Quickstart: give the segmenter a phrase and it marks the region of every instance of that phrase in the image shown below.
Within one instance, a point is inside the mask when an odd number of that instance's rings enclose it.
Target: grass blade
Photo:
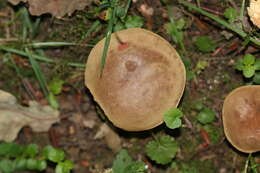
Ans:
[[[61,42],[34,42],[36,43],[31,43],[24,46],[26,46],[34,48],[38,48],[49,47],[56,47],[69,46],[73,46],[78,45],[77,43]]]
[[[106,59],[108,51],[111,38],[111,35],[113,31],[113,27],[115,20],[114,22],[115,18],[116,12],[114,4],[113,4],[111,8],[112,8],[111,13],[112,14],[110,19],[109,22],[107,31],[106,35],[105,42],[103,50],[103,53],[101,59],[101,72],[100,76],[102,76],[103,71],[106,61]]]
[[[27,52],[12,48],[7,47],[5,46],[1,46],[0,44],[0,50],[5,51],[7,52],[16,54],[21,56],[28,57],[30,56],[34,58],[34,59],[49,63],[54,63],[56,62],[52,59],[48,58],[47,57],[34,54],[30,53],[30,55]],[[64,64],[75,67],[84,68],[85,68],[85,64],[80,63],[68,62]]]
[[[26,48],[25,50],[28,55],[29,60],[32,66],[34,72],[38,81],[39,81],[40,86],[45,96],[48,97],[49,93],[48,89],[47,88],[47,84],[44,76],[40,69],[39,65],[32,55],[30,51],[28,51],[30,50]]]

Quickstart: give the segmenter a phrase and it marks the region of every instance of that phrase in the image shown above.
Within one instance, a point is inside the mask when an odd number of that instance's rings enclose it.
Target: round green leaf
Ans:
[[[0,162],[0,171],[3,173],[12,173],[14,170],[14,165],[12,161],[8,159],[2,159]]]
[[[66,160],[63,162],[58,163],[58,164],[55,169],[55,173],[69,173],[73,168],[73,164],[70,160]]]
[[[62,87],[65,81],[60,79],[56,77],[56,78],[53,79],[48,86],[49,90],[55,95],[57,95],[61,93],[62,91]]]
[[[197,115],[197,119],[200,123],[205,124],[207,124],[213,122],[215,119],[215,114],[211,109],[207,108],[203,108],[201,112]]]
[[[216,45],[215,41],[211,40],[209,37],[205,36],[200,36],[196,38],[195,43],[196,46],[200,51],[205,52],[210,52],[214,50],[215,50],[216,46]]]
[[[46,160],[37,160],[37,169],[38,171],[42,171],[46,169],[47,168],[47,164]]]
[[[183,114],[178,108],[174,109],[171,109],[167,111],[164,115],[164,119],[163,117],[165,124],[166,122],[166,126],[171,129],[179,128],[182,124],[182,122],[180,118],[184,115]]]
[[[224,14],[225,18],[227,18],[228,19],[230,23],[234,22],[235,18],[236,20],[237,15],[237,11],[233,8],[227,8],[226,10],[225,8]]]
[[[170,163],[175,156],[179,148],[179,146],[176,141],[172,137],[168,136],[160,136],[157,140],[149,142],[146,146],[145,150],[150,159],[155,161],[156,163],[161,164],[166,164]]]
[[[243,63],[246,65],[253,65],[255,62],[255,56],[254,56],[251,54],[245,54],[243,59]]]
[[[244,77],[248,78],[252,78],[250,77],[254,76],[255,72],[255,70],[254,66],[244,66],[243,71],[243,73]]]
[[[27,166],[26,167],[27,163],[27,159],[22,158],[14,160],[14,167],[15,171],[21,171],[26,170]]]
[[[260,84],[260,72],[256,72],[254,76],[253,81],[255,84]]]
[[[144,22],[143,20],[144,19],[139,16],[127,16],[125,24],[126,28],[137,28],[135,27],[139,28],[142,27]]]
[[[27,158],[26,167],[29,171],[30,170],[37,170],[37,160],[35,159],[29,158],[28,160]]]
[[[12,142],[4,142],[0,144],[0,155],[3,155],[11,157],[16,157],[22,154],[23,150],[24,150],[23,146],[21,146]]]
[[[31,157],[32,158],[36,156],[38,154],[39,150],[38,146],[35,144],[31,144],[25,147],[24,155],[27,157]]]
[[[47,159],[53,162],[57,162],[56,163],[63,161],[65,157],[65,155],[64,151],[63,151],[59,149],[57,149],[49,145],[50,146],[46,146],[43,150],[43,156]]]
[[[256,71],[260,70],[260,58],[259,58],[255,60],[254,66]]]

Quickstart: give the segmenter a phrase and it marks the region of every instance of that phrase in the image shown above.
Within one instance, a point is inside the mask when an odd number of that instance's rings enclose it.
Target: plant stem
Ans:
[[[230,24],[226,21],[220,18],[219,17],[207,12],[207,11],[202,10],[202,9],[197,7],[191,3],[187,2],[183,0],[179,0],[179,4],[180,3],[189,8],[202,14],[203,15],[204,15],[217,22],[227,28],[231,30],[236,33],[244,39],[245,38],[249,35],[248,34],[242,30],[238,28],[236,28]],[[249,36],[249,40],[255,44],[259,46],[260,46],[260,41],[254,38]]]

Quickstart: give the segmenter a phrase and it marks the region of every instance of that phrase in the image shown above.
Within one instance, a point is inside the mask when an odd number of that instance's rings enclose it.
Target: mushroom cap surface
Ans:
[[[238,150],[246,153],[250,153],[255,152],[260,150],[260,86],[255,85],[246,86],[240,87],[232,91],[225,99],[223,107],[222,114],[224,128],[224,132],[229,142]]]
[[[185,68],[176,50],[164,39],[158,35],[147,30],[138,28],[132,28],[112,33],[111,39],[105,66],[101,77],[100,78],[101,64],[101,58],[104,45],[105,39],[101,40],[91,51],[87,62],[85,74],[85,84],[89,89],[93,96],[95,101],[99,104],[108,118],[115,126],[128,131],[138,131],[147,130],[159,125],[163,122],[163,116],[164,112],[171,108],[176,108],[182,96],[185,85],[186,75]]]
[[[248,13],[252,22],[259,28],[260,28],[260,0],[250,0],[250,6],[248,8]]]

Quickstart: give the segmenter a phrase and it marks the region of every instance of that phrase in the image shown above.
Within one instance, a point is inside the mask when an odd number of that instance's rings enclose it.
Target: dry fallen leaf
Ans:
[[[9,142],[14,140],[19,132],[23,127],[27,126],[31,127],[34,132],[44,132],[48,131],[52,124],[59,122],[59,111],[55,110],[49,106],[44,106],[40,105],[36,102],[32,101],[29,103],[29,107],[24,107],[20,105],[16,102],[16,98],[12,95],[11,94],[4,91],[0,90],[0,140],[6,141]]]
[[[7,0],[14,5],[16,5],[20,2],[28,2],[29,6],[29,10],[32,15],[37,15],[37,16],[42,14],[49,13],[56,17],[61,17],[65,15],[66,14],[70,15],[76,10],[81,10],[85,8],[85,6],[89,5],[92,1],[93,0]]]
[[[248,9],[248,13],[252,22],[259,28],[260,28],[260,0],[251,0],[250,3],[250,7]]]

